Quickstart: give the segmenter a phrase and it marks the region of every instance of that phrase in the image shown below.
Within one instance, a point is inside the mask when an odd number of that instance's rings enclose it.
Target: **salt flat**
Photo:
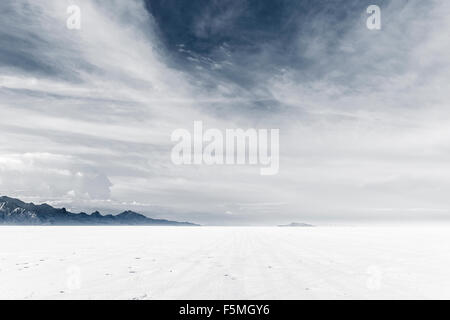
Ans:
[[[0,299],[295,299],[444,298],[450,298],[450,228],[443,226],[409,227],[326,227],[304,228],[250,227],[0,227]]]

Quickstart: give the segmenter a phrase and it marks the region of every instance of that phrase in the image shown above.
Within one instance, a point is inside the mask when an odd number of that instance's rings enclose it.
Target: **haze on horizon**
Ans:
[[[293,222],[327,222],[389,220],[441,220],[450,218],[450,41],[450,2],[436,0],[324,1],[193,0],[182,4],[173,0],[94,1],[18,0],[0,2],[0,194],[38,203],[44,202],[73,211],[118,213],[124,210],[132,210],[152,217],[206,224],[279,224]],[[171,133],[180,127],[190,130],[197,119],[210,128],[280,128],[280,167],[277,176],[261,176],[256,166],[176,166],[170,161]],[[382,14],[382,30],[368,31],[366,8],[372,4],[380,5]],[[70,3],[81,7],[81,30],[66,29],[67,7]]]

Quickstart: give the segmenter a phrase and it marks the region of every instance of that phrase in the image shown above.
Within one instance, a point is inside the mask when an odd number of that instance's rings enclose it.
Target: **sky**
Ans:
[[[151,217],[190,221],[207,225],[269,225],[293,222],[334,223],[357,221],[429,221],[448,219],[450,215],[450,19],[450,2],[433,0],[360,1],[354,0],[258,0],[133,0],[127,1],[65,0],[17,1],[0,1],[0,194],[36,203],[44,202],[75,211],[117,213],[129,208]],[[180,127],[192,131],[194,121],[202,121],[205,127],[223,130],[237,128],[280,129],[280,167],[277,175],[261,176],[258,167],[247,165],[176,165],[171,162],[171,133]],[[381,30],[369,30],[366,25],[368,5],[381,7]],[[81,11],[81,30],[67,29],[69,5],[77,5]]]

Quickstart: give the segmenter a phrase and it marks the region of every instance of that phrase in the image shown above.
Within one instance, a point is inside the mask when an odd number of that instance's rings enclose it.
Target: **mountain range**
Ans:
[[[2,196],[0,198],[0,225],[143,225],[166,226],[197,226],[196,224],[187,222],[180,222],[161,219],[153,219],[132,211],[125,211],[116,215],[107,214],[103,215],[96,211],[90,214],[84,213],[71,213],[64,208],[58,209],[46,204],[36,205],[32,203],[26,203],[18,199]]]
[[[285,225],[280,225],[277,227],[313,227],[313,225],[305,223],[292,222],[292,223]]]

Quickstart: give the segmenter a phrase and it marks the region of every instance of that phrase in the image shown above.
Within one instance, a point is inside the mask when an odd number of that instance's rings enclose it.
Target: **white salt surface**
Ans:
[[[0,227],[0,299],[369,299],[450,298],[450,227],[325,227],[303,228],[253,227],[6,227]]]

